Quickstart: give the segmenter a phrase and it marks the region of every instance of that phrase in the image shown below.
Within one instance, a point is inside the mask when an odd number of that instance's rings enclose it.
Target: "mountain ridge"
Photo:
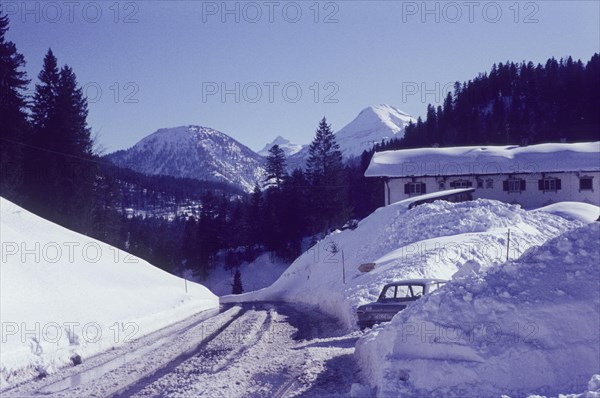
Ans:
[[[256,183],[261,182],[264,178],[264,159],[247,147],[228,135],[215,129],[196,125],[184,125],[171,128],[162,128],[145,137],[126,150],[120,150],[107,155],[107,159],[117,166],[126,167],[138,172],[151,175],[166,175],[176,177],[194,178],[199,180],[224,182],[239,186],[246,192],[250,192]]]

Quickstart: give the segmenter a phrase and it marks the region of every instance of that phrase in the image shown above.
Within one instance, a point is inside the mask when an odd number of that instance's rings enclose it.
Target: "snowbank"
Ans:
[[[484,273],[457,279],[431,295],[425,297],[396,316],[391,323],[380,326],[361,338],[357,344],[356,355],[369,381],[376,387],[378,397],[416,396],[473,397],[509,395],[515,397],[537,394],[554,396],[566,391],[580,391],[598,387],[587,384],[591,376],[600,372],[600,245],[600,223],[593,223],[564,234],[535,249],[530,250],[517,260],[490,268]]]
[[[408,210],[408,201],[381,208],[359,223],[357,229],[334,232],[298,258],[273,285],[265,289],[238,296],[225,296],[220,299],[224,302],[271,300],[317,305],[324,312],[340,319],[347,328],[354,328],[356,320],[355,309],[360,305],[376,300],[384,284],[401,279],[432,278],[450,279],[464,264],[475,262],[483,269],[506,261],[507,231],[511,229],[509,258],[516,259],[531,246],[537,246],[566,231],[583,224],[548,213],[526,211],[517,206],[489,200],[479,200],[455,204],[441,201],[424,205]],[[376,263],[375,269],[368,273],[360,273],[359,266],[364,263]]]
[[[588,223],[594,222],[600,218],[600,207],[591,204],[579,202],[560,202],[537,209],[537,211],[542,211],[558,215],[563,217]]]
[[[272,257],[270,253],[264,253],[250,263],[246,262],[239,267],[244,291],[249,292],[264,288],[269,286],[279,278],[289,265],[289,263]],[[209,282],[208,286],[211,291],[218,296],[231,294],[235,269],[227,270],[222,267],[218,267],[209,277]]]
[[[147,334],[205,309],[218,306],[218,298],[201,285],[188,282],[186,294],[184,281],[141,260],[106,244],[68,230],[39,217],[0,197],[0,235],[1,239],[0,298],[1,338],[0,388],[54,371],[58,368],[77,360],[77,355],[84,359],[94,354]]]

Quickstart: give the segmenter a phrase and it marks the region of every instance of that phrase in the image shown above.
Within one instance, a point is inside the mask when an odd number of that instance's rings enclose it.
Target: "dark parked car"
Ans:
[[[375,324],[382,322],[390,321],[395,314],[406,308],[408,304],[417,300],[425,294],[429,294],[444,285],[448,281],[440,279],[416,279],[396,282],[385,285],[377,301],[358,307],[357,311],[358,319],[358,324],[361,329],[371,327]]]

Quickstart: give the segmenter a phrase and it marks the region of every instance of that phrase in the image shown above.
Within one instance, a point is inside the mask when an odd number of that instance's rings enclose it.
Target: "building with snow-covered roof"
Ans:
[[[426,148],[389,151],[375,153],[368,168],[365,173],[365,177],[378,177],[383,179],[386,205],[418,195],[458,188],[474,188],[473,197],[499,200],[508,203],[519,204],[525,208],[535,208],[558,202],[570,201],[585,202],[600,206],[600,141],[587,143],[556,143],[527,146],[482,146],[439,148]]]

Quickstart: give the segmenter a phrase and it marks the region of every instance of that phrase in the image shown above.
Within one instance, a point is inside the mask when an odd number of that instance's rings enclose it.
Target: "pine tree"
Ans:
[[[50,49],[44,59],[44,66],[38,77],[41,83],[37,84],[32,109],[33,130],[28,142],[27,189],[32,209],[52,220],[80,232],[89,232],[92,225],[92,211],[94,200],[94,181],[97,171],[93,158],[92,141],[86,119],[88,113],[87,102],[71,68],[65,66],[58,72],[56,58]]]
[[[186,263],[187,268],[193,269],[198,256],[198,248],[197,231],[197,227],[195,218],[190,216],[186,221],[184,228],[182,241],[181,246],[181,254]]]
[[[238,267],[234,275],[234,280],[232,286],[232,294],[242,294],[244,291],[241,278],[241,274]]]
[[[59,70],[57,64],[57,60],[50,48],[43,59],[43,68],[38,77],[40,83],[36,84],[36,91],[34,96],[34,100],[32,108],[32,120],[34,128],[39,131],[49,128],[51,115],[55,106],[59,81]],[[35,137],[41,139],[44,137]]]
[[[56,124],[58,141],[61,145],[62,152],[69,156],[63,156],[59,157],[59,163],[63,170],[60,187],[62,200],[65,205],[62,211],[65,222],[77,230],[84,231],[88,230],[94,202],[94,182],[97,172],[97,168],[93,158],[93,143],[87,121],[88,110],[87,102],[71,68],[65,65],[61,70],[57,95],[57,117]],[[74,211],[78,214],[73,217]]]
[[[337,143],[334,133],[324,117],[320,122],[315,137],[309,147],[309,157],[307,161],[307,178],[311,187],[310,199],[313,216],[313,226],[317,230],[328,229],[344,221],[348,213],[347,204],[347,192],[345,184],[344,171],[341,152]]]
[[[284,179],[287,174],[286,168],[287,169],[285,153],[277,144],[272,146],[269,150],[269,154],[267,158],[266,170],[267,174],[266,179],[266,186],[274,184],[276,189],[279,190]]]
[[[27,145],[25,155],[27,161],[25,165],[25,186],[28,208],[38,213],[56,221],[56,215],[52,210],[53,204],[58,203],[55,189],[52,185],[52,181],[57,178],[58,172],[56,164],[55,154],[60,150],[54,143],[54,136],[52,124],[52,116],[56,111],[56,100],[59,81],[59,71],[57,65],[57,60],[50,48],[44,58],[42,71],[38,75],[39,82],[35,86],[35,92],[31,109],[32,131],[27,138]]]
[[[26,98],[23,92],[27,87],[29,81],[24,70],[25,62],[23,55],[18,53],[14,43],[6,40],[5,35],[9,28],[9,19],[0,9],[0,118],[1,122],[0,131],[0,195],[16,200],[23,177],[23,148],[22,143],[28,126],[26,112]]]

